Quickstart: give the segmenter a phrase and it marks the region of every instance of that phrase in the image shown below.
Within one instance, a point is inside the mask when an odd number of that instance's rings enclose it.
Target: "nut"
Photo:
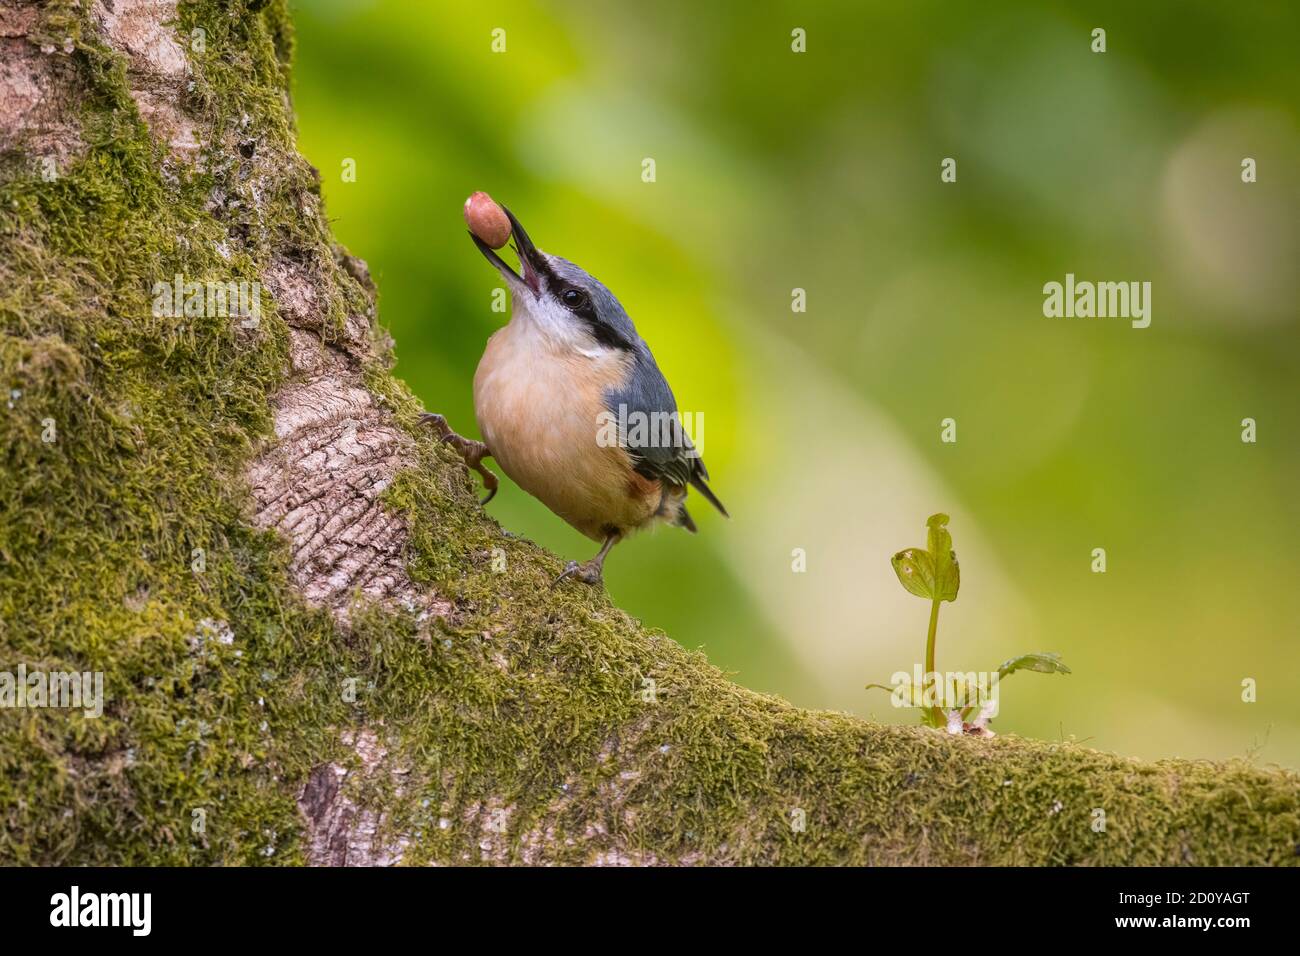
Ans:
[[[505,246],[511,236],[511,223],[501,207],[486,192],[476,191],[466,201],[464,207],[464,218],[472,233],[492,249],[499,249]]]

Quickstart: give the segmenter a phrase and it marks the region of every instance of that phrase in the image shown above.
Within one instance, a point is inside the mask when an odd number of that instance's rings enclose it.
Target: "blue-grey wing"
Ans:
[[[708,471],[683,427],[674,395],[648,348],[641,342],[633,353],[633,366],[623,388],[611,390],[606,397],[608,407],[618,420],[620,442],[631,457],[634,469],[642,476],[681,487],[693,486],[725,515],[726,509],[707,486]]]
[[[633,364],[624,387],[607,393],[607,405],[617,419],[620,443],[631,456],[635,470],[647,478],[662,480],[681,486],[689,484],[697,469],[703,466],[682,426],[674,395],[648,349],[642,343],[633,353]]]

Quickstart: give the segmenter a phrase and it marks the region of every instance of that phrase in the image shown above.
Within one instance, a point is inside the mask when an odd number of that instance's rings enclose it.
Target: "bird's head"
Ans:
[[[543,331],[569,346],[585,351],[600,349],[634,350],[639,341],[634,325],[617,299],[604,285],[572,262],[544,252],[535,246],[518,220],[507,208],[501,207],[509,219],[515,251],[520,261],[521,274],[517,273],[486,243],[471,231],[470,236],[485,258],[501,273],[512,295],[514,316],[522,316],[536,323]]]

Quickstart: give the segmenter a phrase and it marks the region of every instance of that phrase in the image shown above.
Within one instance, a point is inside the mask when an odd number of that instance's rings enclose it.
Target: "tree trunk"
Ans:
[[[0,0],[0,361],[7,408],[0,416],[0,670],[103,672],[104,715],[46,707],[0,711],[0,863],[47,863],[1005,863],[1291,863],[1300,849],[1300,792],[1296,775],[1237,763],[1134,762],[1067,744],[965,738],[810,711],[737,687],[703,659],[626,616],[597,590],[549,587],[562,562],[499,528],[478,506],[464,466],[416,426],[419,405],[392,373],[366,266],[332,243],[315,170],[295,151],[287,78],[292,37],[285,0],[60,0],[42,4]]]

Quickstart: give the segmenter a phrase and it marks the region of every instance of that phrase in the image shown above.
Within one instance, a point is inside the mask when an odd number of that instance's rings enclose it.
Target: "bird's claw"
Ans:
[[[574,578],[587,584],[595,586],[603,584],[602,567],[594,561],[582,563],[575,561],[569,561],[564,570],[553,582],[550,587],[554,588],[567,578]]]
[[[483,442],[465,438],[452,430],[443,415],[436,413],[422,413],[419,419],[420,423],[432,427],[442,443],[450,444],[464,460],[467,467],[479,473],[488,492],[479,504],[484,506],[490,502],[499,489],[499,481],[496,475],[482,464],[483,458],[490,457],[491,453]]]

